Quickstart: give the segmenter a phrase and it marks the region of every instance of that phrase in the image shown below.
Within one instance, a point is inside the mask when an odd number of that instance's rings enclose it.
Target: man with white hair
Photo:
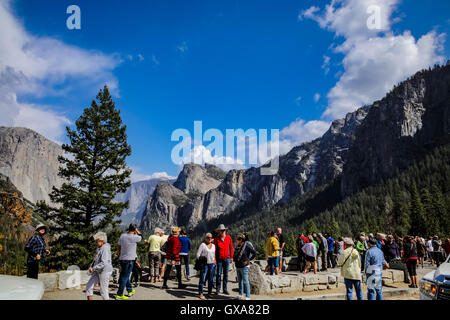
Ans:
[[[94,235],[94,240],[97,246],[95,257],[89,271],[91,273],[91,277],[87,283],[86,288],[86,295],[88,300],[93,300],[93,289],[95,285],[100,284],[100,292],[103,300],[109,300],[109,284],[110,278],[113,268],[112,269],[111,249],[110,245],[107,241],[107,236],[105,232],[99,232]]]
[[[156,283],[159,277],[159,272],[161,257],[161,244],[162,240],[161,233],[161,228],[155,228],[154,234],[149,237],[148,242],[146,239],[146,243],[148,246],[148,255],[149,263],[150,283],[154,282]]]

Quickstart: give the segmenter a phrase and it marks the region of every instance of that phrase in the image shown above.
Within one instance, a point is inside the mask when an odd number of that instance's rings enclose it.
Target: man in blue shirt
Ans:
[[[377,247],[377,239],[371,239],[368,243],[369,249],[366,253],[365,258],[365,266],[364,268],[366,276],[367,288],[368,288],[367,297],[368,300],[383,300],[382,287],[382,275],[383,267],[385,266],[389,268],[389,266],[386,262],[382,250]]]
[[[327,253],[327,262],[328,266],[333,266],[331,267],[336,268],[336,262],[333,255],[334,244],[334,240],[332,236],[328,234],[326,236],[328,248]]]
[[[182,264],[186,265],[185,266],[186,272],[186,280],[188,281],[190,280],[189,259],[189,252],[191,248],[191,242],[188,236],[187,235],[187,231],[184,227],[181,232],[181,234],[178,239],[181,243],[181,249],[179,254],[181,259]]]

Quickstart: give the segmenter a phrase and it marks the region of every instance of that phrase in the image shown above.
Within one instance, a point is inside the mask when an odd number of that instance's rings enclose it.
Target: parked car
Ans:
[[[420,300],[450,300],[450,255],[443,264],[442,263],[438,269],[427,274],[421,279],[420,284]]]
[[[44,293],[44,285],[42,281],[23,277],[10,276],[4,275],[0,275],[0,300],[40,300]]]

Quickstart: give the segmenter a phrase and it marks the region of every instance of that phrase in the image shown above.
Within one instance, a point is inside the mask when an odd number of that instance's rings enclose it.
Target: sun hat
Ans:
[[[219,226],[215,231],[227,230],[227,228],[223,225],[225,224],[220,224]]]
[[[41,223],[40,224],[39,223],[35,229],[35,231],[37,231],[43,228],[47,231],[45,232],[48,233],[49,229],[49,227]]]
[[[354,243],[352,239],[348,237],[344,238],[344,244],[348,246],[354,246]]]

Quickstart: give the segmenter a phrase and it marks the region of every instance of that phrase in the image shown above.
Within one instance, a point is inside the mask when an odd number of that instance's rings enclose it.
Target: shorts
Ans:
[[[312,262],[310,263],[315,262],[315,257],[310,257],[312,256],[305,255],[306,261],[308,262]]]
[[[166,254],[161,254],[161,264],[163,265],[165,263],[166,259]]]

